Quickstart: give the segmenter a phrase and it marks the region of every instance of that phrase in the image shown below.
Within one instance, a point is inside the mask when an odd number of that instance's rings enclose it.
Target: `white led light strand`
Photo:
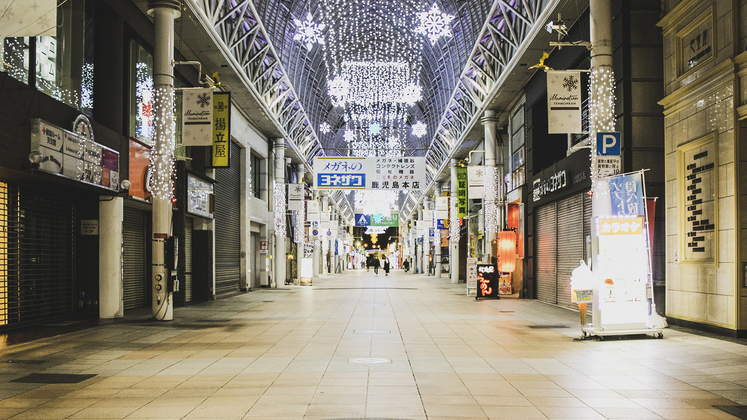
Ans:
[[[276,235],[285,236],[286,234],[285,220],[286,208],[286,201],[285,184],[274,181],[273,191],[274,201],[274,227]]]
[[[161,148],[152,148],[150,155],[151,166],[153,170],[152,194],[155,198],[167,200],[173,198],[175,166],[176,159],[174,154],[175,144],[175,109],[173,104],[175,104],[175,97],[173,87],[155,89],[155,112],[153,124],[159,127],[158,134],[161,138],[155,143],[165,146]],[[168,109],[157,104],[169,103],[173,105]]]
[[[589,87],[589,113],[591,148],[590,153],[591,191],[594,191],[595,186],[595,182],[598,177],[598,173],[596,170],[596,160],[597,156],[596,145],[596,136],[598,132],[614,132],[615,128],[614,105],[615,107],[614,84],[614,75],[613,71],[602,67],[594,69],[591,73]]]
[[[497,168],[493,166],[484,166],[485,175],[484,196],[483,196],[485,219],[485,227],[486,235],[497,232],[499,227],[497,201],[497,191],[500,184]]]
[[[449,241],[454,244],[458,244],[460,237],[460,230],[458,213],[457,208],[457,198],[453,195],[450,199],[450,217],[449,234],[450,236]],[[454,179],[452,182],[456,182]]]

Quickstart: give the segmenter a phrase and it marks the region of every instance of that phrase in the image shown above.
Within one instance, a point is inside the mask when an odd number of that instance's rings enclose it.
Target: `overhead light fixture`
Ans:
[[[324,44],[323,31],[326,26],[324,23],[318,24],[313,22],[311,13],[308,13],[305,21],[301,22],[298,18],[293,20],[297,27],[297,31],[293,38],[294,40],[303,42],[307,50],[311,50],[311,49],[315,43]]]
[[[415,29],[415,32],[426,36],[433,46],[442,37],[451,37],[452,35],[450,24],[454,17],[454,16],[441,12],[435,1],[428,11],[416,13],[421,24]]]

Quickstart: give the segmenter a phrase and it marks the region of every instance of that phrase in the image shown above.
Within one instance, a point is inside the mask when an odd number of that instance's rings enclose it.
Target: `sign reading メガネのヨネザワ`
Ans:
[[[426,187],[425,158],[421,157],[314,157],[315,189],[370,189],[393,190],[420,190]]]
[[[61,128],[40,119],[31,119],[31,152],[37,151],[42,155],[38,170],[72,179],[85,183],[116,191],[119,187],[119,152],[99,144],[83,136]]]

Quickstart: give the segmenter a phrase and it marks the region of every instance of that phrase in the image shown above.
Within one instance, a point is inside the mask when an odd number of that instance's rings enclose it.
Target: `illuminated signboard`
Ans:
[[[597,302],[602,319],[601,323],[605,325],[618,324],[629,324],[629,328],[645,326],[648,313],[648,303],[646,297],[646,285],[648,281],[649,267],[646,229],[643,217],[626,217],[622,218],[597,218],[597,224],[599,243],[598,267],[595,271],[602,280],[597,290]]]
[[[40,119],[32,119],[31,138],[31,151],[38,151],[42,156],[38,170],[115,191],[119,191],[119,152],[99,144],[79,134],[61,128]]]
[[[499,274],[495,265],[487,264],[477,264],[477,280],[476,278],[477,291],[476,298],[499,298]]]

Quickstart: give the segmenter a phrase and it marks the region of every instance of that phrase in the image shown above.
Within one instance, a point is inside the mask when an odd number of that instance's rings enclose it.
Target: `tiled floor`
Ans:
[[[743,343],[701,336],[670,328],[663,339],[573,340],[579,334],[578,313],[527,300],[477,301],[464,295],[464,285],[450,285],[448,280],[396,272],[388,277],[362,271],[316,279],[313,287],[287,287],[281,290],[264,290],[176,310],[174,322],[149,321],[130,313],[126,318],[68,334],[5,347],[0,354],[0,418],[79,419],[302,419],[384,418],[399,419],[548,419],[735,419],[712,406],[747,404],[747,347]],[[10,381],[36,372],[97,375],[78,384],[30,384]],[[566,325],[570,328],[530,329],[534,324]]]

